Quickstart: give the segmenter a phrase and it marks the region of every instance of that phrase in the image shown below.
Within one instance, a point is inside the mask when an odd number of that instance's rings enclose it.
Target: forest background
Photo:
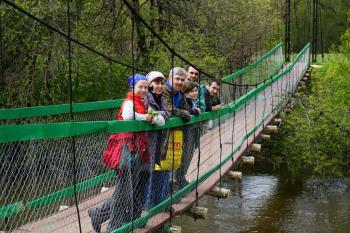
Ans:
[[[177,52],[206,71],[218,77],[223,77],[245,66],[284,39],[285,1],[275,0],[240,0],[236,1],[224,0],[200,0],[182,1],[160,0],[132,0],[131,2],[136,10],[157,33]],[[69,90],[67,40],[44,26],[2,2],[0,6],[0,51],[1,55],[0,72],[0,107],[5,108],[34,106],[67,103],[69,99]],[[144,71],[159,70],[166,75],[171,67],[170,62],[170,54],[162,44],[136,18],[133,42],[131,33],[132,25],[130,11],[121,0],[73,0],[71,4],[72,37],[114,59],[131,65],[131,50],[134,46],[135,65]],[[73,102],[82,102],[121,98],[127,90],[126,80],[132,70],[110,61],[78,45],[73,42]],[[339,37],[346,27],[346,10],[350,5],[348,0],[332,0],[330,1],[321,1],[320,9],[322,22],[324,51],[327,52],[331,48],[339,44]],[[67,34],[67,1],[14,0],[14,2],[38,18]],[[311,41],[312,9],[312,1],[291,0],[291,30],[292,52],[298,52],[307,42]],[[175,66],[187,66],[181,60],[175,59]]]

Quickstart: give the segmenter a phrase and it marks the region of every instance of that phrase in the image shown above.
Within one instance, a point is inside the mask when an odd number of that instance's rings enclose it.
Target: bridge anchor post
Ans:
[[[278,130],[277,126],[273,125],[268,125],[264,128],[263,132],[267,134],[277,133],[278,131]]]
[[[252,143],[249,147],[249,151],[258,153],[261,152],[261,144]]]
[[[261,139],[266,140],[270,140],[270,135],[266,134],[262,134],[260,135]]]
[[[190,208],[188,212],[190,215],[196,219],[206,219],[208,214],[208,208],[203,207],[199,206],[195,206],[195,207]]]
[[[208,196],[209,195],[219,198],[228,198],[229,194],[230,194],[230,190],[225,188],[221,188],[216,186],[217,187],[215,187],[211,190],[208,192]]]
[[[230,178],[238,180],[241,180],[242,176],[242,172],[236,171],[228,171],[227,176]]]
[[[273,124],[278,125],[280,125],[282,123],[282,119],[280,118],[274,118],[273,120]]]
[[[61,211],[69,208],[69,206],[65,205],[60,205],[59,207],[59,211]]]
[[[254,157],[250,156],[241,156],[242,163],[245,164],[254,165],[255,159]]]
[[[182,231],[181,226],[171,225],[165,225],[163,228],[164,231],[168,233],[181,233]]]

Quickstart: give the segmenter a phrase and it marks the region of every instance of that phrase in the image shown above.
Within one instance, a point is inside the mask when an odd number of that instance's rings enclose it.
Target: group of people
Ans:
[[[102,162],[116,171],[115,184],[115,189],[112,197],[97,206],[92,207],[88,211],[94,231],[100,232],[102,223],[109,219],[108,233],[141,216],[142,211],[151,208],[165,200],[169,194],[169,185],[171,172],[174,172],[175,182],[173,187],[176,191],[189,183],[185,177],[194,153],[199,141],[199,129],[196,123],[175,129],[181,133],[181,164],[175,171],[171,169],[162,167],[162,162],[168,153],[169,141],[174,140],[175,133],[168,129],[144,132],[121,132],[110,135],[106,148],[102,156]],[[223,104],[218,96],[222,81],[216,79],[203,86],[198,86],[199,71],[191,66],[186,70],[177,66],[171,69],[167,79],[160,71],[152,71],[145,76],[140,74],[134,74],[128,78],[129,90],[122,104],[117,117],[118,120],[130,120],[145,121],[158,126],[163,126],[168,118],[179,117],[186,122],[190,121],[192,115],[198,115],[202,113],[223,108]],[[171,148],[175,151],[175,145]]]

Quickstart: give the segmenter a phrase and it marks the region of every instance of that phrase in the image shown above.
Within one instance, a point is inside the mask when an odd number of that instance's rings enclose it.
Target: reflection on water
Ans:
[[[241,182],[229,180],[223,180],[224,187],[231,189],[231,196],[227,199],[218,199],[208,196],[203,197],[200,201],[200,205],[209,208],[208,219],[194,221],[190,216],[183,216],[177,217],[174,221],[174,225],[181,225],[183,233],[192,233],[197,232],[206,233],[257,232],[330,232],[343,233],[350,232],[350,193],[343,194],[339,193],[333,193],[322,199],[316,197],[312,194],[302,189],[301,184],[288,184],[279,177],[269,175],[259,174],[257,175],[244,175]]]

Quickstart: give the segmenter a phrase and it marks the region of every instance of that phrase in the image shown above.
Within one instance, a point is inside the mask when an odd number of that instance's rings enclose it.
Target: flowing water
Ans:
[[[252,172],[244,173],[241,182],[227,179],[223,180],[223,187],[231,189],[231,196],[227,199],[218,199],[214,197],[206,196],[200,200],[200,206],[209,208],[207,220],[194,220],[192,217],[184,215],[178,217],[173,221],[175,225],[181,225],[183,233],[203,233],[260,232],[272,233],[273,232],[321,232],[350,233],[350,193],[348,189],[344,192],[338,191],[328,192],[328,194],[313,192],[305,188],[305,185],[298,183],[291,184],[282,175]]]

